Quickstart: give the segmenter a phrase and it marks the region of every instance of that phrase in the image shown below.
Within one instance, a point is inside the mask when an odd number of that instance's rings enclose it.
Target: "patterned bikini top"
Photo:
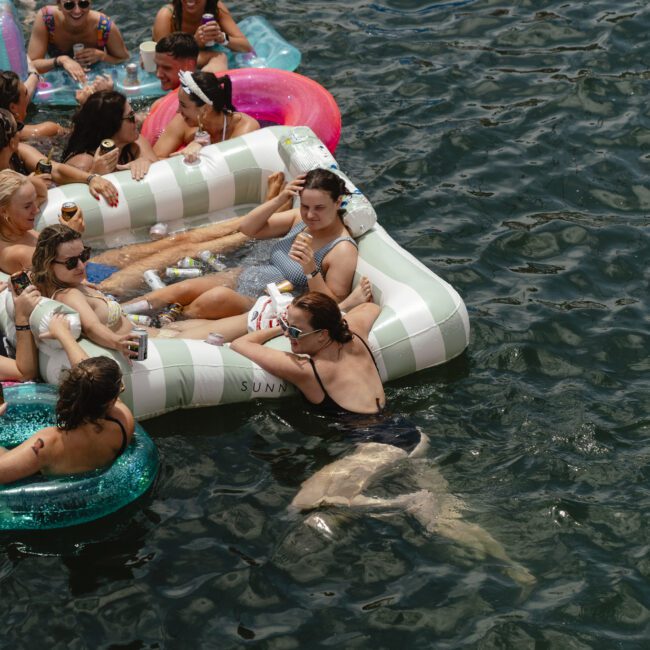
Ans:
[[[117,301],[107,298],[101,291],[90,289],[85,286],[83,293],[88,298],[98,299],[104,302],[107,308],[107,319],[106,326],[112,329],[112,328],[120,323],[122,316],[122,310],[120,305]],[[58,289],[52,294],[51,298],[54,299],[56,295],[66,289]],[[94,294],[89,294],[87,290],[94,291]]]
[[[42,17],[48,33],[48,54],[52,57],[60,56],[65,54],[72,55],[72,50],[65,52],[61,51],[54,44],[55,20],[55,16],[53,12],[53,7],[48,5],[41,9]],[[113,22],[111,18],[99,12],[99,18],[96,30],[97,36],[97,49],[104,50],[107,45],[111,29]]]

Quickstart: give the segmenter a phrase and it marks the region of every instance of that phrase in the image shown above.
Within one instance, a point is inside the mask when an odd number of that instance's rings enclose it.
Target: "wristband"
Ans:
[[[229,44],[229,40],[228,35],[224,32],[223,31],[224,37],[224,41],[219,44],[223,46],[223,47],[227,47]]]
[[[94,178],[99,176],[100,175],[96,173],[92,173],[90,174],[89,174],[86,180],[86,183],[89,185]]]
[[[321,270],[317,267],[313,272],[309,273],[305,274],[308,278],[313,279],[320,274]]]
[[[55,58],[54,56],[54,68],[56,68],[60,67],[59,58],[57,55]]]
[[[27,331],[31,329],[30,325],[28,324],[26,325],[15,325],[15,330],[18,331]]]

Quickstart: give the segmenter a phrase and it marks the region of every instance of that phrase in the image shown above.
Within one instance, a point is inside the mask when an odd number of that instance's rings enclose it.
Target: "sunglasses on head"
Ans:
[[[122,120],[126,120],[134,124],[135,124],[136,120],[136,115],[135,111],[132,110],[131,112],[122,118]]]
[[[91,247],[84,247],[84,248],[81,254],[76,256],[73,256],[64,261],[53,260],[53,263],[61,264],[65,266],[69,270],[74,270],[77,266],[79,262],[85,263],[89,260],[91,252]]]
[[[279,316],[278,321],[282,330],[286,333],[289,338],[294,340],[298,340],[309,335],[323,331],[323,328],[319,329],[308,332],[304,332],[298,328],[294,326],[290,326],[287,322],[283,317]]]
[[[67,0],[62,3],[63,8],[67,11],[72,11],[76,5],[81,9],[87,9],[91,4],[90,0]]]

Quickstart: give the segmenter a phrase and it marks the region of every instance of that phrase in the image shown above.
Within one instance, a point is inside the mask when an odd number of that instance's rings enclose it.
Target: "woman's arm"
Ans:
[[[131,351],[129,344],[136,340],[130,333],[125,335],[116,333],[102,323],[88,303],[86,297],[80,290],[72,288],[58,294],[56,299],[72,308],[78,312],[84,334],[92,341],[100,345],[120,352],[128,359],[138,354]]]
[[[73,336],[71,331],[69,322],[64,314],[58,313],[51,317],[47,335],[45,335],[41,338],[53,338],[59,341],[65,352],[69,360],[71,367],[76,365],[89,357]]]
[[[186,144],[185,138],[186,130],[186,124],[181,115],[175,115],[163,131],[153,147],[153,150],[158,159],[168,158],[182,146]]]
[[[218,18],[219,25],[221,29],[227,36],[229,41],[227,47],[234,52],[249,52],[253,49],[250,43],[239,27],[226,6],[223,2],[219,2],[218,7],[219,11]]]
[[[28,46],[27,54],[35,70],[42,74],[52,70],[55,66],[54,59],[46,59],[48,40],[48,33],[43,18],[42,11],[37,11],[35,17]]]
[[[281,212],[276,212],[289,200],[298,195],[304,183],[304,175],[301,175],[286,185],[278,195],[255,208],[242,218],[239,230],[247,236],[259,239],[266,239],[281,236],[287,233],[299,217],[299,213],[294,209]]]
[[[159,9],[156,15],[152,31],[152,40],[157,41],[168,35],[173,31],[172,18],[172,11],[170,5],[165,5]]]
[[[46,464],[46,459],[49,454],[52,439],[53,427],[48,427],[37,432],[28,439],[13,449],[4,451],[0,456],[0,484],[11,483],[30,476],[40,471]]]
[[[30,285],[22,292],[20,296],[16,296],[12,286],[11,289],[14,299],[16,334],[16,363],[20,381],[28,381],[36,379],[39,371],[38,360],[38,352],[29,324],[29,318],[32,312],[39,302],[41,297],[40,293],[34,286]]]
[[[118,164],[117,169],[121,170],[130,169],[133,180],[142,180],[148,171],[152,163],[159,160],[150,144],[141,134],[135,144],[138,149],[138,155],[136,159],[126,164]]]
[[[233,341],[230,345],[230,349],[250,359],[266,371],[280,378],[295,384],[299,389],[313,375],[306,357],[305,357],[263,346],[264,343],[282,334],[281,327],[275,327],[249,333]]]

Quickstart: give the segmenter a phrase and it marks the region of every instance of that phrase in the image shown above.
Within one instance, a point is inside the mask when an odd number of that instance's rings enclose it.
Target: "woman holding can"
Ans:
[[[47,189],[44,182],[37,176],[28,177],[11,170],[2,170],[0,174],[0,271],[11,274],[30,268],[39,233],[34,230],[34,224],[41,204],[47,200]],[[65,222],[71,227],[83,233],[84,225],[82,211],[78,208],[74,215]]]
[[[87,184],[90,192],[93,197],[99,200],[100,196],[104,198],[111,207],[118,204],[118,192],[114,185],[109,181],[94,173],[88,174],[77,168],[53,161],[47,163],[50,167],[45,172],[41,164],[46,161],[42,153],[30,145],[20,142],[18,125],[12,114],[4,109],[0,109],[0,171],[8,169],[27,175],[33,172],[43,173],[42,178],[47,181],[51,180],[58,185],[73,183]]]
[[[221,72],[228,68],[226,51],[241,52],[251,52],[252,47],[237,25],[230,12],[223,2],[215,0],[175,0],[158,10],[153,27],[153,40],[157,41],[173,32],[180,31],[193,35],[200,49],[198,67],[207,72]]]
[[[46,5],[36,14],[28,47],[28,55],[38,73],[43,74],[57,68],[63,68],[76,82],[86,82],[86,68],[98,62],[119,63],[128,59],[129,54],[119,30],[110,18],[104,14],[90,9],[91,0],[57,0],[56,5]]]
[[[73,118],[73,129],[63,153],[63,160],[69,165],[92,174],[106,174],[118,170],[130,169],[133,180],[141,180],[146,175],[152,162],[158,159],[148,141],[139,134],[134,111],[124,95],[114,90],[102,90],[91,95],[77,111]]]

